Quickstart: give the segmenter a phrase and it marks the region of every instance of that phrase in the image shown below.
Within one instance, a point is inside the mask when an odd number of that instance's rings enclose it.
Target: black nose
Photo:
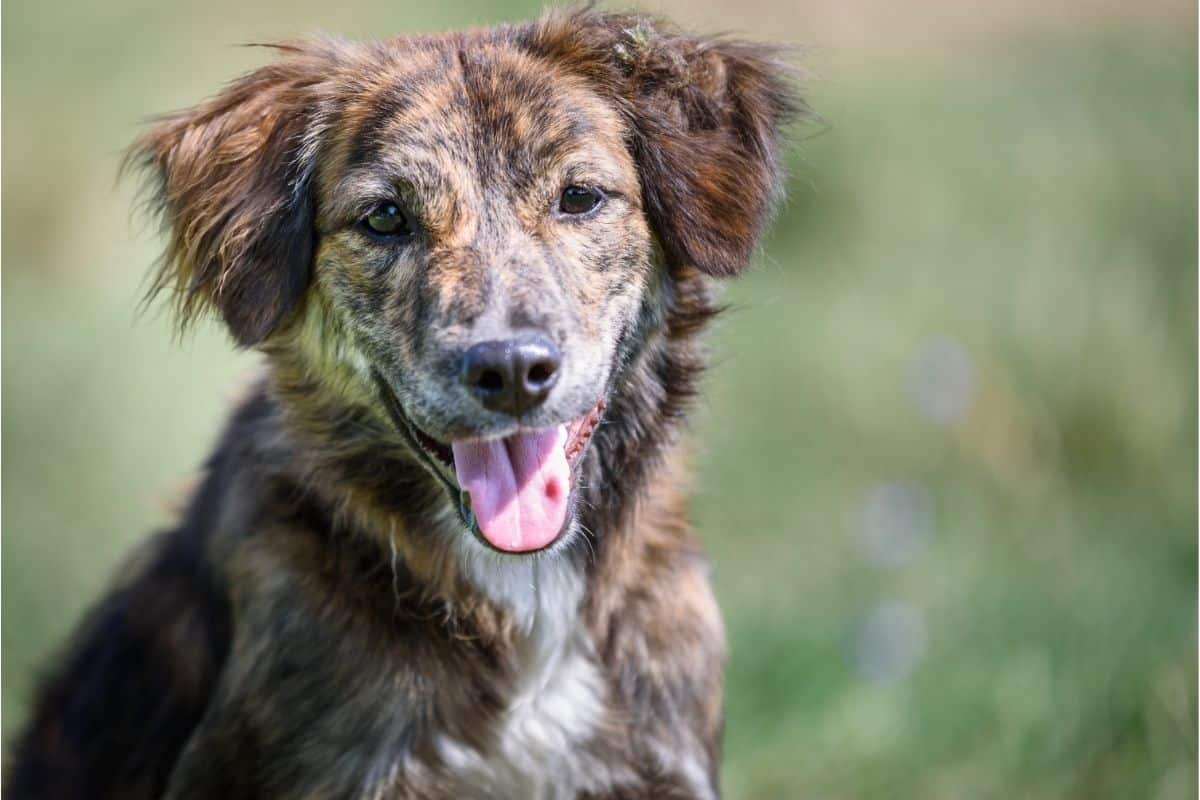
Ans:
[[[463,356],[461,378],[466,387],[487,409],[518,416],[540,405],[546,398],[557,381],[561,360],[561,353],[551,340],[541,334],[526,334],[513,339],[481,342],[470,347]]]

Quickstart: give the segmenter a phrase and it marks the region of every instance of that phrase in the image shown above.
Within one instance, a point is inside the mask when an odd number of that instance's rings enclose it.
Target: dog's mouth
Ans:
[[[394,421],[423,462],[449,492],[466,527],[489,546],[507,553],[527,553],[543,549],[554,543],[569,525],[572,494],[578,467],[604,412],[605,401],[601,398],[589,412],[572,421],[547,428],[522,430],[501,438],[442,441],[426,433],[408,415],[387,382],[377,375],[376,380]]]

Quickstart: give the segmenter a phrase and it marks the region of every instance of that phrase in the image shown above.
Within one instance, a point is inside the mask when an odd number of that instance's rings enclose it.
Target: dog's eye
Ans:
[[[571,185],[564,189],[559,200],[559,209],[562,213],[572,215],[584,214],[594,209],[601,203],[603,197],[599,190],[575,185]]]
[[[362,220],[363,227],[370,233],[378,237],[397,238],[408,236],[413,233],[408,218],[399,205],[391,201],[380,203]]]

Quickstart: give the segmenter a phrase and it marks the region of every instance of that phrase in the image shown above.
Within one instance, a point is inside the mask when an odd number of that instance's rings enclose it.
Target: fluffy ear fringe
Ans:
[[[206,311],[219,311],[239,345],[249,347],[264,341],[301,300],[308,282],[314,246],[313,211],[310,187],[314,149],[307,139],[313,87],[322,79],[327,63],[321,50],[300,45],[278,45],[284,57],[233,82],[221,94],[193,108],[161,118],[129,149],[122,170],[140,172],[146,177],[147,205],[159,218],[169,240],[159,265],[151,277],[146,299],[169,292],[181,332]]]
[[[746,265],[782,193],[780,151],[788,124],[811,114],[797,92],[798,74],[782,48],[719,37],[697,37],[682,33],[667,22],[646,15],[599,13],[588,7],[551,12],[528,31],[524,42],[529,49],[587,78],[622,108],[632,131],[631,146],[641,172],[644,206],[672,265],[689,265],[716,277],[736,274]]]

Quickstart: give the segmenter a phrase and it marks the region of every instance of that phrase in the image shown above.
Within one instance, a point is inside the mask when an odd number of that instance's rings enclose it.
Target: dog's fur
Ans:
[[[690,37],[653,18],[583,10],[552,12],[533,24],[366,44],[328,40],[282,46],[279,60],[235,82],[214,99],[159,122],[134,148],[134,159],[150,169],[170,243],[156,286],[174,292],[183,325],[207,310],[218,312],[239,344],[265,353],[265,373],[234,415],[179,526],[155,538],[84,624],[46,684],[8,766],[9,797],[712,798],[718,794],[724,637],[706,566],[686,526],[677,429],[703,365],[696,337],[715,310],[711,284],[744,268],[779,191],[779,131],[801,107],[774,49],[722,39]],[[564,373],[550,400],[521,424],[552,425],[605,401],[603,420],[578,464],[569,526],[550,548],[534,555],[500,554],[469,535],[443,486],[402,431],[396,408],[440,439],[497,433],[507,423],[455,389],[453,356],[481,333],[531,326],[548,332],[564,353]],[[357,225],[371,202],[393,193],[418,214],[421,234],[403,249],[370,240]],[[566,220],[547,213],[564,183],[604,185],[607,201],[592,218]]]

